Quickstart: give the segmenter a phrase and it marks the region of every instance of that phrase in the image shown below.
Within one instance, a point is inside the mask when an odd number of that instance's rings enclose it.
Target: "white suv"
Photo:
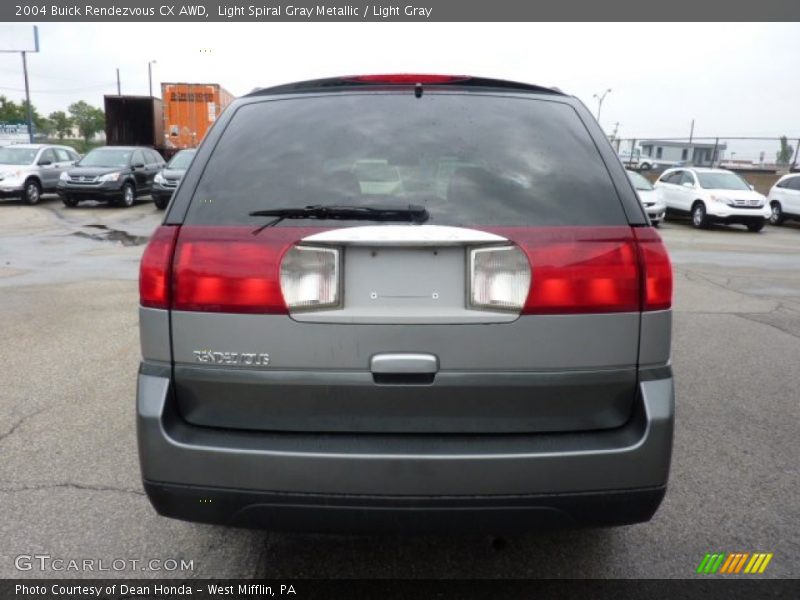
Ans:
[[[654,185],[660,190],[666,203],[667,214],[691,214],[693,226],[706,229],[712,222],[744,224],[752,232],[761,231],[770,215],[770,208],[764,196],[756,191],[743,179],[735,173],[722,169],[698,168],[676,168],[665,171]]]
[[[791,219],[800,220],[800,173],[792,173],[781,177],[771,189],[768,196],[768,202],[771,208],[770,223],[774,225],[780,225],[787,219]]]

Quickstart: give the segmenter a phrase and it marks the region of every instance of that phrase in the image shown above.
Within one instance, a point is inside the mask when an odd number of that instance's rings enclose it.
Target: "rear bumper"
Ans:
[[[180,416],[173,398],[169,366],[143,365],[138,379],[137,422],[140,459],[145,488],[155,508],[163,515],[197,521],[290,529],[355,531],[388,528],[416,529],[461,523],[466,529],[499,531],[508,523],[516,530],[543,525],[608,525],[648,520],[660,503],[668,477],[672,444],[674,404],[672,379],[668,369],[661,369],[660,379],[641,381],[632,417],[625,425],[611,430],[553,434],[453,435],[277,433],[224,430],[190,425]]]
[[[187,520],[241,527],[260,528],[276,531],[300,531],[342,533],[403,532],[481,532],[494,534],[517,533],[524,530],[581,527],[616,526],[650,520],[665,494],[665,487],[591,493],[510,496],[440,497],[316,495],[282,494],[144,482],[144,486],[151,502],[160,515]]]

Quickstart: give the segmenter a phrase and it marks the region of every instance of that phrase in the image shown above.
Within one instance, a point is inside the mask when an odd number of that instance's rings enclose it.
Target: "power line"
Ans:
[[[88,91],[96,91],[111,87],[113,88],[116,84],[115,82],[106,82],[108,83],[96,84],[92,86],[78,88],[66,89],[36,90],[31,90],[32,93],[41,93],[64,94]],[[19,92],[24,92],[24,88],[19,88],[0,86],[0,90]]]

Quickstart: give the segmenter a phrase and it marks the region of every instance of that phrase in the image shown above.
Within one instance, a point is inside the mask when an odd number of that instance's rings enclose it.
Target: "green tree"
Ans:
[[[794,152],[793,148],[789,144],[786,136],[782,136],[780,139],[780,150],[776,153],[777,160],[777,164],[784,166],[789,165],[792,159]]]
[[[9,122],[16,122],[27,123],[28,119],[28,114],[27,109],[28,103],[24,100],[18,103],[7,99],[5,96],[0,96],[0,121]],[[48,121],[38,113],[37,109],[32,104],[31,111],[31,116],[34,132],[38,132],[47,133],[50,127]]]
[[[25,121],[26,117],[24,114],[24,104],[18,104],[4,96],[0,96],[0,121],[7,122]]]
[[[45,136],[50,137],[55,131],[54,123],[48,118],[40,117],[37,123],[35,123],[35,129],[36,133],[41,134]]]
[[[53,131],[57,136],[59,140],[63,140],[66,136],[70,135],[73,125],[73,120],[63,111],[54,111],[47,117],[52,123],[53,127]]]
[[[100,108],[93,107],[83,101],[79,101],[70,105],[67,110],[71,114],[74,123],[87,144],[93,136],[104,129],[105,117],[103,112]]]

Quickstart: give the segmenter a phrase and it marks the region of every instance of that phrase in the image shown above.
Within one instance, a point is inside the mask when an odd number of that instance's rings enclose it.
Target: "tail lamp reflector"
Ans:
[[[518,311],[523,307],[529,291],[531,278],[530,264],[525,254],[515,246],[479,248],[470,251],[470,303],[474,308],[485,309],[513,310]]]
[[[283,257],[280,269],[280,285],[287,307],[291,310],[311,310],[334,307],[339,304],[339,251],[335,249],[300,246],[293,246]]]

